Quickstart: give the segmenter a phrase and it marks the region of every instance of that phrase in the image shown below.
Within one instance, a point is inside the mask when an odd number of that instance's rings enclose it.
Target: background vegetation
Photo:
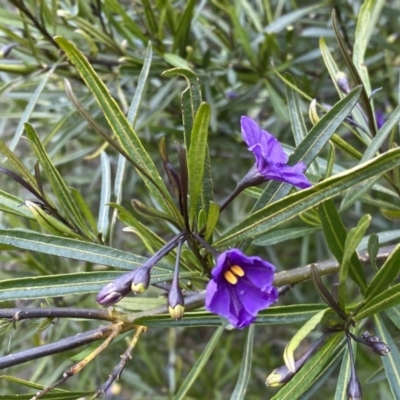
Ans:
[[[183,144],[182,95],[190,81],[193,97],[199,94],[211,107],[208,140],[215,203],[225,199],[254,162],[240,137],[240,117],[245,114],[257,120],[292,152],[314,125],[318,141],[325,131],[327,144],[310,148],[308,177],[315,184],[373,159],[368,177],[361,168],[339,179],[333,202],[318,185],[314,206],[301,203],[290,217],[283,214],[281,223],[261,226],[246,254],[256,254],[274,263],[280,272],[334,258],[342,261],[344,252],[351,256],[355,248],[365,253],[365,281],[373,282],[376,253],[381,266],[393,249],[389,273],[381,278],[372,299],[396,283],[400,255],[397,249],[400,187],[399,156],[396,151],[399,141],[399,0],[365,0],[308,1],[256,0],[232,1],[14,0],[2,3],[0,10],[0,40],[3,56],[0,62],[0,129],[2,166],[28,179],[39,159],[43,191],[56,209],[63,210],[59,193],[63,186],[52,168],[53,164],[85,215],[87,233],[79,240],[115,248],[133,255],[108,264],[96,253],[90,260],[68,248],[67,242],[59,242],[65,253],[52,251],[32,231],[76,240],[71,232],[47,229],[42,219],[23,204],[38,199],[10,174],[1,175],[0,212],[0,298],[2,308],[98,308],[94,294],[123,268],[129,269],[154,253],[171,235],[171,226],[158,219],[145,218],[131,207],[132,198],[160,208],[131,163],[124,163],[118,151],[106,142],[100,131],[119,140],[119,118],[101,87],[85,82],[85,77],[99,76],[119,106],[163,178],[167,182],[158,148],[161,137],[165,137],[171,164],[179,164],[174,142]],[[278,309],[263,312],[254,329],[217,331],[221,319],[198,310],[177,322],[163,316],[140,320],[150,328],[141,336],[119,381],[111,385],[108,396],[113,399],[182,399],[345,398],[349,371],[344,335],[316,375],[293,386],[296,394],[279,390],[265,386],[265,378],[282,363],[285,346],[305,322],[326,306],[309,278],[294,287],[281,298]],[[354,333],[359,335],[366,330],[383,338],[392,351],[382,359],[362,344],[357,345],[356,371],[367,399],[399,398],[400,357],[396,343],[400,324],[397,288],[378,299],[356,324]],[[68,368],[89,354],[89,350],[74,349],[3,369],[0,386],[0,398],[29,398],[42,387],[55,383]],[[34,318],[17,322],[3,319],[1,338],[1,355],[15,353],[100,327],[99,321],[71,318]],[[109,377],[133,334],[122,334],[78,374],[60,386],[65,392],[46,394],[43,398],[89,398]],[[248,190],[228,207],[219,219],[214,236],[221,250],[249,237],[235,237],[237,223],[246,223],[264,187]],[[181,285],[200,290],[207,281],[189,250],[185,249]],[[166,302],[159,289],[151,287],[145,294],[121,303],[130,312],[147,311]],[[94,71],[89,73],[64,54],[68,45],[53,38],[61,36],[74,44],[87,58]],[[363,299],[363,289],[348,279],[345,304],[350,311]],[[332,114],[325,113],[348,93],[338,80],[340,71],[347,75],[351,90],[363,82],[366,92],[355,89]],[[153,283],[172,279],[173,258],[167,258],[153,276]],[[296,359],[321,335],[325,320],[301,342]],[[330,274],[324,281],[328,288],[346,275]],[[358,225],[355,240],[344,243],[346,232]],[[388,123],[377,133],[376,121],[382,116]],[[119,203],[126,211],[117,215],[111,203]],[[359,102],[346,122],[341,124],[359,98]],[[184,106],[197,100],[183,97]],[[71,91],[81,104],[72,103]],[[365,185],[355,187],[358,176]],[[283,206],[290,210],[291,196]],[[315,123],[324,115],[328,117],[319,125]],[[392,247],[378,251],[378,244]],[[194,363],[203,358],[206,367]],[[251,362],[251,373],[244,367]],[[279,200],[270,195],[271,204]]]

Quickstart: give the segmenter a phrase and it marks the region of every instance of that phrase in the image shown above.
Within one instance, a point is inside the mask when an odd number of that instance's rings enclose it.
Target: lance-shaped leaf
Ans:
[[[354,264],[353,259],[358,258],[355,252],[371,222],[371,217],[368,213],[361,218],[356,227],[352,228],[347,235],[345,242],[342,262],[340,271],[339,272],[339,283],[338,294],[339,304],[343,309],[345,305],[345,287],[350,266],[359,266],[360,262]],[[360,278],[362,284],[361,288],[364,289],[365,281],[365,276],[362,269],[359,268],[352,273]]]
[[[316,314],[311,318],[300,328],[289,342],[285,348],[283,357],[286,365],[291,373],[296,371],[294,355],[294,352],[297,348],[301,342],[321,321],[325,314],[329,309],[322,310]]]
[[[400,398],[400,388],[399,384],[400,380],[400,353],[398,349],[397,345],[395,341],[384,324],[382,320],[379,316],[375,316],[374,320],[377,331],[377,333],[384,343],[388,345],[391,351],[386,357],[382,357],[382,363],[383,363],[387,379],[389,383],[394,399]]]
[[[314,285],[317,291],[320,296],[336,313],[340,317],[344,320],[346,320],[346,314],[344,310],[339,306],[336,300],[333,296],[327,289],[322,281],[317,269],[314,265],[311,265],[311,276]]]
[[[290,195],[263,208],[242,221],[228,232],[223,235],[215,244],[216,247],[220,248],[235,244],[241,240],[258,237],[287,220],[296,216],[305,211],[313,208],[324,201],[333,197],[352,187],[356,184],[375,176],[380,175],[393,168],[400,165],[400,148],[389,150],[389,151],[379,156],[368,162],[355,167],[336,175],[321,182],[312,187]]]
[[[232,391],[231,400],[241,400],[245,398],[246,393],[251,371],[251,367],[253,351],[254,335],[255,326],[251,324],[248,329],[248,333],[243,351],[238,380],[237,381],[233,393]]]
[[[199,108],[196,116],[191,135],[191,142],[188,154],[189,189],[190,203],[190,213],[189,211],[191,225],[193,223],[199,206],[199,202],[203,184],[204,168],[207,149],[208,130],[211,113],[210,106],[206,103],[202,103]]]
[[[224,330],[224,327],[219,327],[215,332],[209,341],[207,345],[201,354],[197,359],[194,365],[182,384],[178,391],[174,397],[175,400],[182,400],[186,398],[187,393],[204,367],[218,343],[221,336]]]
[[[373,136],[375,136],[376,132],[374,115],[370,101],[369,94],[364,86],[364,83],[359,74],[357,69],[352,60],[348,51],[347,46],[341,34],[337,21],[336,15],[336,11],[333,9],[332,16],[332,24],[334,29],[335,35],[337,40],[344,60],[346,64],[349,69],[351,76],[356,85],[362,85],[362,91],[360,99],[367,117],[368,126]]]
[[[201,100],[201,94],[200,87],[197,75],[192,71],[187,69],[181,68],[174,68],[164,72],[163,75],[167,77],[170,76],[181,75],[187,80],[188,86],[182,94],[182,107],[183,115],[184,133],[185,131],[184,137],[186,148],[190,148],[190,137],[192,130],[196,114],[200,106]]]
[[[368,286],[365,295],[365,301],[367,302],[380,293],[381,293],[391,285],[399,274],[400,266],[400,244],[395,247],[381,268],[377,272]]]
[[[0,140],[0,151],[8,160],[11,164],[14,170],[19,176],[38,192],[40,192],[35,178],[30,172],[22,163],[20,159],[14,154],[2,140]]]
[[[152,218],[160,219],[166,221],[170,223],[179,229],[183,229],[182,228],[170,215],[156,209],[150,206],[148,206],[136,199],[133,199],[131,202],[133,207],[138,213],[142,215],[148,219],[154,219]]]
[[[314,355],[311,359],[307,361],[300,371],[296,373],[292,380],[283,387],[271,400],[292,400],[300,396],[314,383],[316,379],[329,369],[339,357],[344,350],[343,341],[344,335],[340,332],[329,337],[327,341]]]
[[[36,203],[30,201],[26,201],[25,204],[32,213],[39,224],[41,226],[48,232],[55,235],[83,239],[84,241],[84,238],[75,232],[69,227],[60,221]]]
[[[343,263],[347,233],[343,223],[338,213],[332,200],[327,200],[318,207],[319,214],[328,246],[331,251],[340,264]],[[347,254],[350,258],[345,262],[350,264],[350,276],[364,291],[366,287],[366,280],[363,268],[356,253],[354,253],[355,247],[352,252]]]
[[[396,284],[377,295],[367,302],[357,313],[354,318],[355,321],[360,321],[365,318],[376,314],[384,311],[400,304],[400,284]]]
[[[5,244],[32,251],[89,262],[96,264],[100,264],[123,269],[133,269],[143,264],[147,259],[144,257],[132,254],[127,252],[101,245],[78,240],[37,233],[32,231],[0,229],[0,243]],[[162,268],[171,269],[166,263],[159,262],[157,265]]]
[[[108,231],[109,221],[109,205],[111,194],[111,179],[110,162],[105,152],[101,152],[101,164],[102,178],[101,193],[99,211],[99,215],[97,227],[98,232],[102,234],[103,240],[106,236]]]
[[[34,151],[47,176],[56,196],[69,218],[79,230],[89,236],[93,234],[88,229],[83,219],[80,211],[69,189],[51,160],[50,159],[39,138],[33,127],[29,124],[25,124],[25,127],[28,138],[31,140]]]
[[[146,171],[146,177],[139,172],[150,192],[164,209],[177,217],[179,214],[152,160],[144,148],[139,138],[116,102],[112,97],[105,85],[98,76],[83,54],[70,42],[64,38],[56,36],[55,40],[60,47],[75,66],[88,88],[93,94],[107,121],[122,147],[132,159]],[[156,186],[146,178],[150,175],[156,183]]]

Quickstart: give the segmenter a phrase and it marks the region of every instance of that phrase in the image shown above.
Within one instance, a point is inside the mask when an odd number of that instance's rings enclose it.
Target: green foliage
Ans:
[[[39,390],[43,399],[94,399],[105,391],[114,399],[294,399],[347,398],[347,385],[355,369],[366,399],[399,397],[400,357],[395,337],[400,327],[399,247],[400,177],[397,10],[395,2],[362,0],[352,2],[216,1],[210,2],[145,0],[134,2],[118,0],[85,1],[11,0],[0,7],[0,117],[1,188],[0,193],[0,336],[2,347],[0,368],[10,367],[0,378],[0,399],[31,398]],[[221,317],[204,310],[205,289],[218,252],[234,247],[270,261],[278,267],[274,282],[284,294],[278,304],[260,312],[252,325],[243,331],[230,329]],[[274,180],[235,193],[235,188],[254,162],[239,136],[241,115],[248,115],[279,139],[289,157],[289,166],[303,162],[313,187],[304,191]],[[129,294],[107,310],[96,303],[96,293],[146,264],[151,270],[150,288],[143,294]],[[177,279],[183,293],[185,314],[181,320],[171,319],[167,299]],[[391,349],[381,360],[362,333],[367,329]],[[275,386],[265,387],[265,379],[274,369]],[[301,364],[301,355],[318,343]],[[384,112],[385,122],[378,125],[380,112]],[[182,233],[171,246],[171,236]],[[111,288],[111,297],[120,292]]]

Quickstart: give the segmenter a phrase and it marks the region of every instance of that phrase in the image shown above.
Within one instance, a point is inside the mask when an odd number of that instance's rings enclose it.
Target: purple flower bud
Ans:
[[[390,350],[389,346],[382,342],[374,342],[371,347],[375,353],[381,356],[386,356],[390,351]]]
[[[178,320],[182,318],[184,313],[184,298],[180,287],[179,286],[178,280],[174,280],[168,296],[168,308],[171,318]]]
[[[124,274],[117,278],[113,281],[104,286],[102,290],[97,294],[96,299],[97,302],[102,305],[111,305],[119,301],[131,291],[131,283],[133,275],[136,271],[131,271],[131,272]]]
[[[142,266],[136,270],[132,280],[131,286],[131,290],[136,294],[137,293],[142,293],[148,288],[150,281],[150,272],[151,268],[145,267]]]
[[[354,369],[351,374],[349,382],[347,387],[347,391],[348,399],[351,400],[361,400],[362,398],[362,393],[361,386],[354,371]]]
[[[228,90],[225,93],[225,95],[229,100],[233,100],[238,97],[238,96],[237,92],[236,92],[232,90]]]
[[[336,81],[339,88],[342,92],[346,94],[350,93],[351,89],[349,83],[349,81],[347,77],[343,72],[339,72],[336,77]]]

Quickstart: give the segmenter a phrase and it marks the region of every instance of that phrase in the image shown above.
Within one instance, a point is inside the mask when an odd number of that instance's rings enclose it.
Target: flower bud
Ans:
[[[351,90],[347,76],[343,72],[339,72],[336,76],[336,81],[339,88],[342,92],[346,94],[350,93]]]
[[[174,308],[170,306],[168,308],[169,313],[172,319],[177,320],[183,319],[182,318],[184,314],[184,306],[179,304],[174,307]]]
[[[182,318],[184,313],[184,300],[182,292],[179,286],[178,280],[174,280],[168,296],[168,308],[171,318],[178,320]]]
[[[348,400],[360,400],[362,399],[362,395],[361,386],[354,371],[354,369],[351,374],[347,389]]]
[[[290,381],[293,377],[303,366],[306,362],[314,353],[318,348],[323,341],[326,335],[324,333],[317,341],[313,343],[310,347],[294,364],[294,372],[291,372],[286,365],[286,364],[273,370],[271,374],[266,378],[265,385],[272,387],[278,387],[283,385]]]
[[[375,353],[381,356],[386,356],[390,351],[390,350],[389,346],[382,342],[374,342],[371,347]]]
[[[137,293],[142,293],[148,288],[150,281],[150,268],[145,267],[141,267],[136,270],[132,280],[131,286],[131,290],[136,294]]]
[[[136,271],[131,271],[131,272],[124,274],[117,278],[113,281],[104,286],[102,290],[97,294],[96,299],[97,302],[102,305],[111,305],[119,301],[131,291],[131,283],[133,275]]]
[[[271,374],[267,377],[265,382],[266,386],[273,387],[279,387],[285,384],[291,380],[295,374],[288,369],[286,365],[277,368],[273,370]]]

